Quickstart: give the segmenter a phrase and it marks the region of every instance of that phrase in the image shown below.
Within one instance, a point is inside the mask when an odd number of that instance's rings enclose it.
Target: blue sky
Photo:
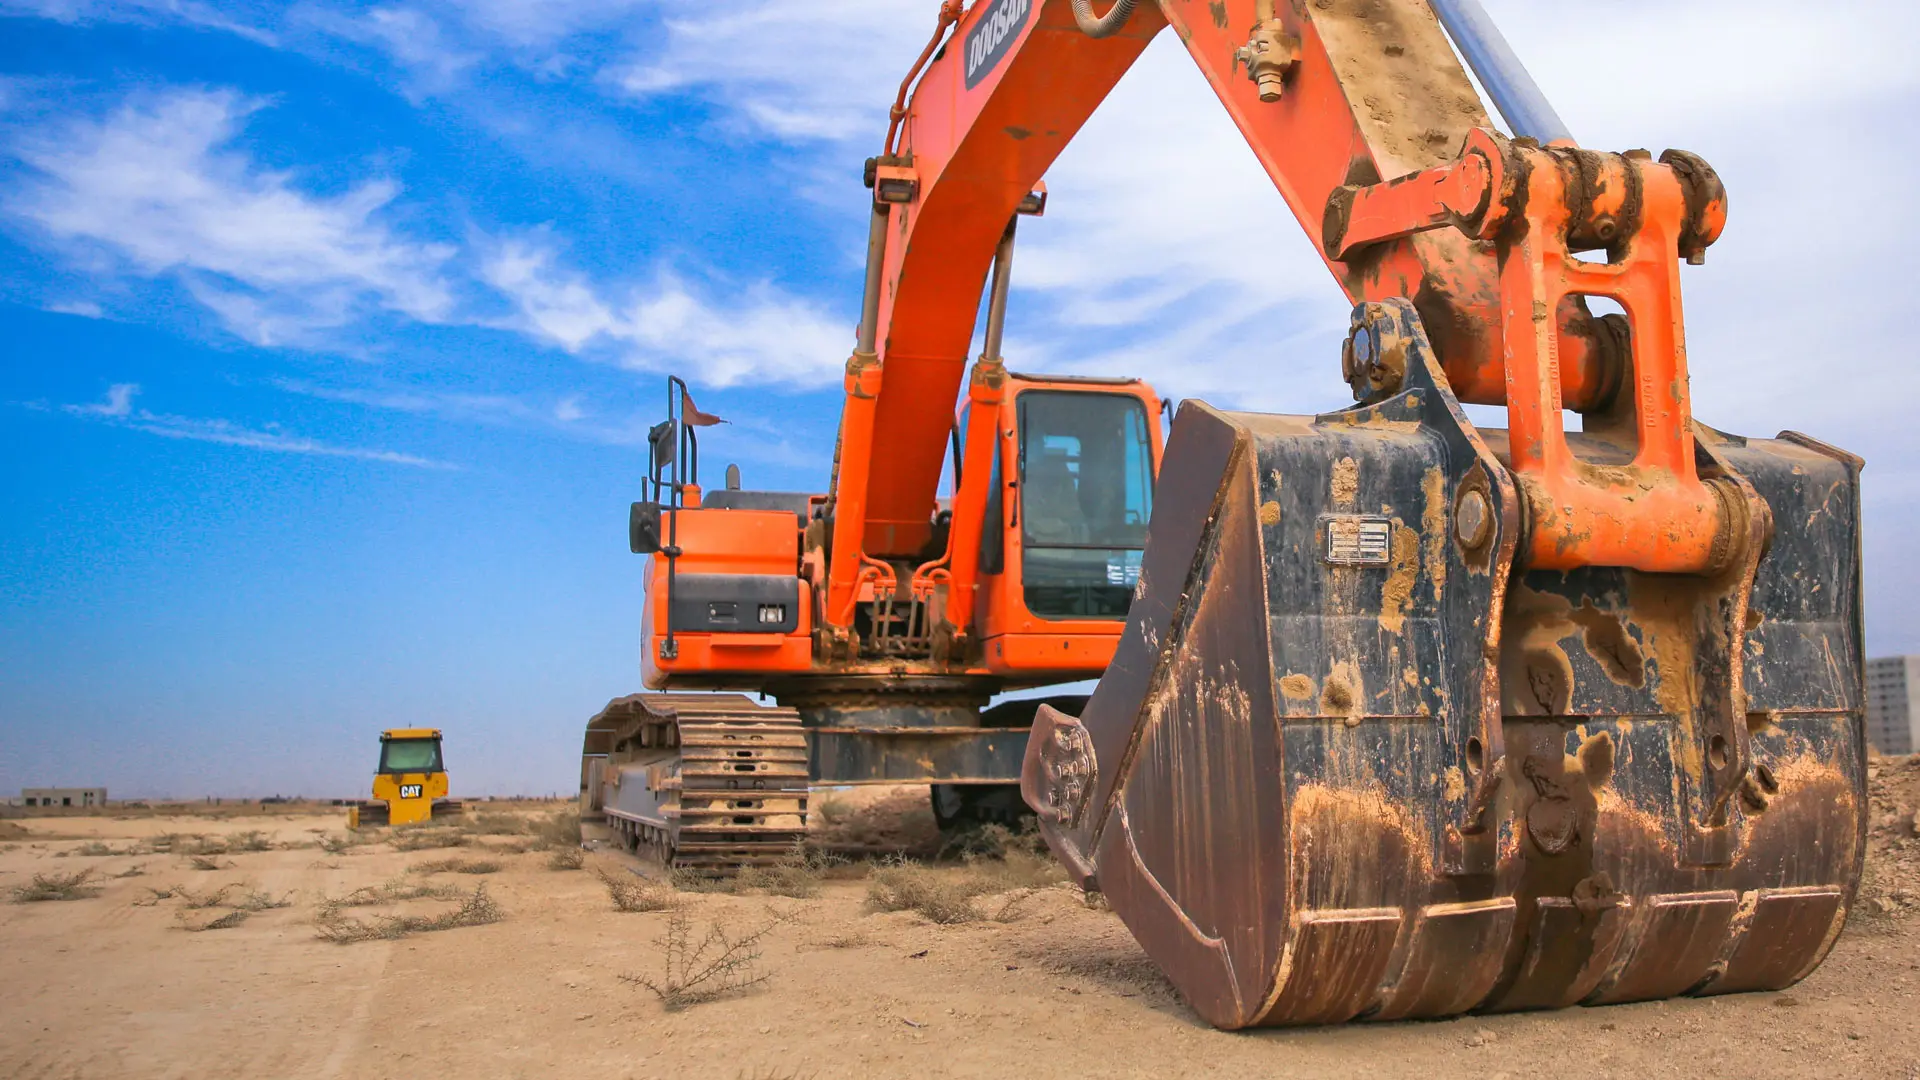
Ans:
[[[751,486],[816,489],[824,483],[858,297],[865,214],[859,162],[877,148],[894,86],[933,25],[935,0],[491,0],[380,5],[0,0],[0,774],[0,784],[104,782],[123,795],[346,794],[362,788],[381,726],[443,725],[459,791],[543,793],[573,787],[580,723],[611,696],[636,690],[641,560],[624,551],[624,505],[639,492],[641,433],[660,414],[666,371],[692,379],[702,407],[735,421],[708,439],[708,461],[739,461]],[[1868,639],[1873,653],[1920,652],[1910,537],[1920,522],[1904,250],[1920,219],[1911,193],[1920,74],[1901,52],[1920,30],[1909,3],[1597,0],[1577,15],[1627,44],[1603,66],[1558,5],[1486,2],[1579,138],[1597,148],[1684,146],[1712,160],[1732,191],[1728,233],[1686,280],[1696,411],[1709,424],[1753,435],[1795,427],[1867,456]],[[1172,37],[1157,42],[1050,174],[1049,214],[1023,228],[1007,351],[1021,369],[1139,374],[1169,395],[1282,412],[1342,405],[1336,356],[1347,306]]]

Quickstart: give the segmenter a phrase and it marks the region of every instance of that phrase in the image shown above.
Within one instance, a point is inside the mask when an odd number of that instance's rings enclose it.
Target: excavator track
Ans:
[[[715,876],[729,876],[744,867],[779,862],[805,840],[808,791],[807,741],[797,713],[790,709],[764,707],[739,694],[641,694],[615,700],[588,724],[587,749],[590,764],[583,783],[598,766],[595,787],[607,824],[631,851],[646,851],[667,868]],[[596,744],[604,747],[605,758],[595,761]]]

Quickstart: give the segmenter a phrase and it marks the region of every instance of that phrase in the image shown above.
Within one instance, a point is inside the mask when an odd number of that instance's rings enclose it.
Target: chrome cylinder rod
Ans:
[[[1430,0],[1433,10],[1515,136],[1535,139],[1543,145],[1558,142],[1572,143],[1574,138],[1478,0]]]

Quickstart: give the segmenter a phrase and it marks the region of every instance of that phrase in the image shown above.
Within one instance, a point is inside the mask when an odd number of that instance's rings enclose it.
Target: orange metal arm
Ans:
[[[1164,24],[1156,11],[1143,9],[1124,33],[1104,40],[1087,37],[1074,24],[1068,0],[983,0],[974,4],[925,71],[909,106],[898,160],[882,162],[882,179],[915,185],[912,201],[890,207],[879,318],[880,371],[864,378],[876,396],[862,401],[850,395],[843,421],[834,546],[829,563],[828,621],[847,626],[858,591],[859,555],[908,557],[928,542],[950,415],[966,367],[984,279],[1007,222],[1073,135]],[[999,44],[991,63],[979,52],[969,74],[969,44],[990,37]]]
[[[881,184],[907,200],[888,206],[874,360],[850,364],[826,608],[829,624],[849,625],[866,557],[908,559],[926,545],[943,458],[947,418],[959,390],[984,279],[999,235],[1015,208],[1159,30],[1171,24],[1315,245],[1346,229],[1336,192],[1449,164],[1488,117],[1425,0],[1284,4],[1269,0],[1168,0],[1141,5],[1115,36],[1096,38],[1080,31],[1069,0],[976,0],[928,64],[905,112],[899,152],[879,159]],[[1491,247],[1453,228],[1408,233],[1356,252],[1327,253],[1328,266],[1352,301],[1411,296],[1421,313],[1457,396],[1468,403],[1505,404],[1508,387],[1503,350],[1500,270]],[[1554,310],[1562,403],[1582,411],[1604,405],[1618,376],[1583,308],[1572,302]],[[1264,218],[1246,223],[1250,237],[1277,225]],[[1254,243],[1247,258],[1270,258]]]

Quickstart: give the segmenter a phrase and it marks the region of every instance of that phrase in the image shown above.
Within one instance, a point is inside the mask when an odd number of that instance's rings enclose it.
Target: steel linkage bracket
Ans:
[[[1505,767],[1498,661],[1504,597],[1521,531],[1522,505],[1511,476],[1469,420],[1450,388],[1412,300],[1392,298],[1360,304],[1353,311],[1342,367],[1362,406],[1321,420],[1341,419],[1358,427],[1411,423],[1443,442],[1442,468],[1428,474],[1425,496],[1430,518],[1422,523],[1423,564],[1446,640],[1478,644],[1462,651],[1472,662],[1451,662],[1443,672],[1438,791],[1442,860],[1448,874],[1483,873],[1493,870],[1496,852],[1490,811]]]
[[[1696,439],[1689,395],[1679,277],[1680,262],[1698,263],[1725,226],[1726,193],[1714,171],[1696,155],[1670,150],[1656,163],[1645,150],[1614,154],[1509,140],[1490,130],[1474,130],[1456,162],[1382,184],[1340,189],[1329,204],[1328,254],[1349,260],[1367,246],[1435,228],[1454,228],[1495,249],[1499,260],[1500,340],[1509,420],[1506,465],[1522,499],[1525,531],[1517,562],[1524,571],[1572,572],[1607,566],[1660,577],[1660,620],[1672,615],[1667,633],[1685,646],[1691,672],[1662,672],[1675,686],[1661,706],[1675,719],[1675,751],[1690,830],[1684,858],[1699,865],[1730,858],[1727,808],[1746,777],[1749,757],[1740,684],[1746,605],[1770,523],[1764,500]],[[1611,299],[1626,311],[1627,340],[1614,358],[1617,395],[1595,405],[1625,459],[1603,464],[1574,452],[1561,417],[1566,400],[1560,359],[1565,311],[1583,312],[1587,297]],[[1347,373],[1363,400],[1378,388],[1357,381],[1362,372],[1350,354]],[[1604,262],[1577,258],[1585,251],[1605,251]]]

